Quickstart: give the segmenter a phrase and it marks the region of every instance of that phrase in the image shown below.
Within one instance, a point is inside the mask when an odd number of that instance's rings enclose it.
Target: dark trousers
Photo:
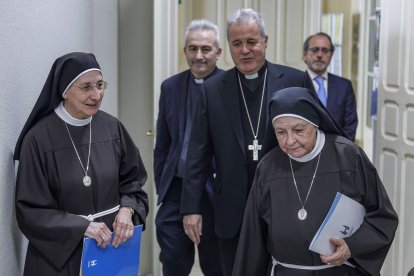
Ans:
[[[195,249],[195,245],[187,236],[184,232],[182,217],[180,213],[182,178],[174,178],[173,182],[158,211],[155,219],[157,239],[161,249],[160,256],[160,260],[162,264],[163,276],[189,276],[194,262]],[[204,275],[210,276],[217,276],[222,275],[218,246],[218,240],[214,232],[213,223],[213,210],[210,202],[206,196],[203,206],[205,207],[202,213],[202,232],[201,241],[198,247],[200,266]]]
[[[223,271],[223,275],[226,276],[231,276],[235,260],[237,249],[240,233],[238,233],[235,238],[226,239],[220,238],[218,239],[219,243],[220,256],[221,266]]]

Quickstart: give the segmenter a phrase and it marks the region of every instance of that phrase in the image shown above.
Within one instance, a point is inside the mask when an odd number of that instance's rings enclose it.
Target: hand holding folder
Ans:
[[[335,246],[330,243],[329,238],[345,238],[350,236],[359,228],[363,221],[366,213],[363,205],[352,199],[340,193],[337,193],[335,198],[328,213],[316,234],[315,235],[309,247],[309,250],[313,251],[325,256],[332,255],[335,251]]]
[[[82,271],[84,276],[95,275],[127,276],[131,275],[135,276],[138,275],[140,254],[140,246],[142,230],[142,225],[135,226],[133,237],[120,245],[116,248],[110,243],[105,249],[98,246],[96,240],[86,237],[84,239],[81,266]],[[114,235],[112,232],[112,239]]]

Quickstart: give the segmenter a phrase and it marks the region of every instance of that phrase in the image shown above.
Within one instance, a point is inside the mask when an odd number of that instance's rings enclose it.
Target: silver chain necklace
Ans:
[[[87,187],[91,185],[91,180],[90,176],[88,176],[89,165],[91,148],[91,135],[92,121],[92,117],[90,123],[89,142],[89,146],[86,170],[80,158],[80,156],[77,150],[73,140],[72,138],[66,122],[65,123],[66,129],[69,135],[69,137],[71,141],[76,154],[82,168],[85,174],[85,175],[83,178],[83,185]]]
[[[263,104],[264,94],[266,83],[267,73],[267,69],[266,67],[265,74],[263,85],[262,94],[259,113],[257,126],[255,134],[254,130],[250,116],[245,98],[240,78],[240,76],[238,73],[238,78],[240,89],[247,115],[250,125],[253,136],[254,137],[252,145],[248,145],[248,150],[252,150],[253,152],[253,160],[256,161],[260,158],[258,158],[259,149],[260,151],[262,147],[263,146],[258,143],[257,135],[258,137],[260,123],[262,108]]]
[[[289,157],[290,166],[294,184],[296,189],[296,191],[302,207],[298,212],[298,216],[299,220],[305,220],[307,217],[307,212],[305,208],[305,205],[307,201],[309,195],[313,185],[316,174],[318,167],[321,153],[319,153],[319,154],[316,167],[313,175],[311,183],[304,202],[303,203],[299,193],[292,165],[291,158]]]

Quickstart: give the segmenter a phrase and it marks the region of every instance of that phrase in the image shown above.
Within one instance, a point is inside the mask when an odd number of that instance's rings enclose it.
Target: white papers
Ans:
[[[328,213],[316,234],[315,235],[309,247],[310,250],[326,256],[332,255],[335,251],[335,246],[329,242],[329,238],[345,238],[351,236],[360,226],[364,220],[365,212],[364,206],[352,199],[340,193],[337,193],[333,203]]]

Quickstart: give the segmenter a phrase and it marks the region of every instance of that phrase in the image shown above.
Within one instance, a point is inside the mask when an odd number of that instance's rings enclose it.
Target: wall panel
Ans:
[[[402,254],[403,258],[404,275],[406,275],[410,268],[414,266],[414,225],[414,213],[412,208],[414,196],[414,187],[413,183],[414,175],[414,155],[408,154],[404,156],[402,167],[403,171],[404,195],[405,196],[403,210],[401,213],[401,220],[404,221],[404,225],[402,239],[404,245]]]
[[[412,146],[414,146],[414,129],[413,125],[414,121],[414,103],[407,105],[404,111],[403,128],[403,136],[405,140],[406,143]]]
[[[279,30],[281,27],[280,17],[281,13],[280,11],[282,6],[284,5],[284,1],[270,1],[263,0],[257,1],[260,9],[261,13],[266,25],[266,29],[268,36],[268,45],[266,53],[269,60],[276,63],[277,57],[277,51],[281,43],[280,44]]]
[[[383,106],[382,108],[383,112],[381,114],[383,118],[382,123],[383,121],[383,128],[382,126],[384,138],[385,136],[386,138],[391,140],[397,138],[398,134],[399,122],[399,108],[398,103],[397,103],[393,101],[386,101]]]
[[[281,63],[294,67],[299,68],[303,66],[302,54],[304,31],[304,4],[303,0],[286,1],[285,13],[283,14],[289,15],[285,17],[284,37],[285,39],[283,55],[284,59]]]
[[[414,24],[411,23],[406,26],[407,30],[407,49],[406,47],[408,62],[408,69],[406,73],[406,77],[408,80],[408,92],[413,95],[414,95],[414,78],[409,76],[414,76],[414,51],[413,53],[414,45]],[[414,11],[414,4],[412,2],[408,3],[409,7],[408,8],[413,15]]]
[[[400,82],[399,78],[401,71],[401,65],[403,61],[401,60],[403,35],[401,35],[402,31],[402,27],[401,20],[403,18],[397,19],[396,18],[392,20],[388,20],[386,24],[381,24],[385,30],[387,34],[387,38],[386,39],[392,43],[385,45],[385,52],[383,65],[385,85],[391,87],[396,88],[400,86]],[[390,14],[402,14],[403,12],[402,7],[403,9],[402,1],[395,1],[392,5],[388,4],[386,12]],[[394,90],[389,90],[389,92],[397,92]]]

